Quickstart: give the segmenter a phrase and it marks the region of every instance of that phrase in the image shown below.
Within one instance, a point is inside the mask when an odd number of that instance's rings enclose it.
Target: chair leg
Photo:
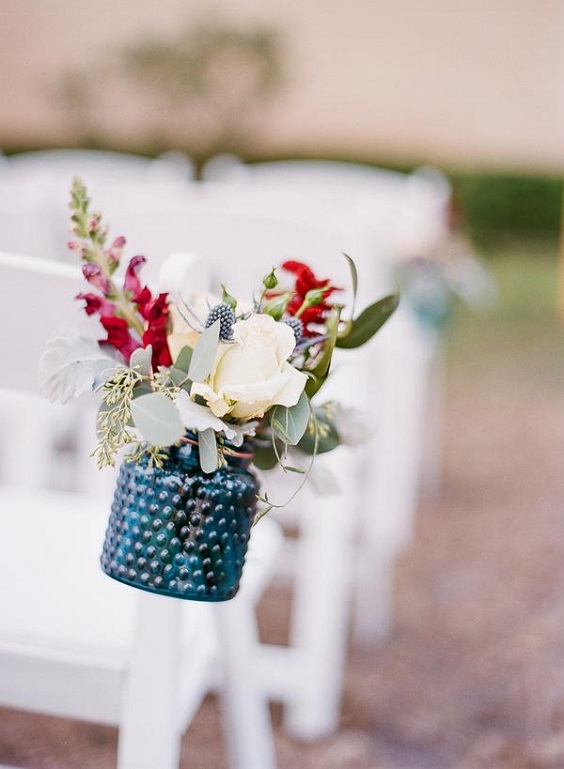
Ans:
[[[352,586],[352,555],[354,520],[351,498],[346,489],[342,489],[343,493],[330,497],[314,499],[301,516],[291,625],[290,644],[298,653],[302,662],[296,673],[295,696],[285,705],[284,726],[296,739],[315,740],[332,733],[338,728],[342,697],[342,689],[348,637],[348,626]],[[339,482],[348,480],[346,471],[339,473]],[[341,463],[347,459],[342,453],[336,460]]]
[[[140,593],[139,597],[137,626],[130,669],[124,698],[118,743],[118,769],[178,769],[180,752],[180,729],[178,717],[177,687],[179,664],[180,629],[180,607],[174,599]]]
[[[443,441],[445,386],[445,369],[444,355],[439,343],[430,344],[428,366],[428,390],[426,400],[426,407],[424,430],[424,444],[422,476],[423,489],[428,498],[435,500],[439,497],[441,491],[443,467]]]
[[[394,603],[395,565],[395,553],[392,549],[387,552],[366,546],[358,548],[357,582],[355,604],[354,641],[365,648],[384,641],[391,635]]]
[[[244,594],[239,594],[235,599],[215,605],[213,609],[219,639],[220,655],[224,670],[221,695],[225,739],[230,769],[276,769],[276,760],[269,706],[256,667],[259,643],[255,609]]]

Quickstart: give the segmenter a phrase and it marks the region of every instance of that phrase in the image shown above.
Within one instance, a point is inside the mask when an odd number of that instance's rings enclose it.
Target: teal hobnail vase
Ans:
[[[227,465],[210,474],[203,473],[200,467],[197,445],[187,443],[178,448],[171,448],[162,468],[151,467],[147,462],[123,462],[118,478],[101,558],[102,569],[108,576],[133,587],[167,596],[200,601],[223,601],[231,599],[237,592],[256,508],[258,481],[249,468],[251,455],[246,446],[236,451],[244,456],[226,456]]]

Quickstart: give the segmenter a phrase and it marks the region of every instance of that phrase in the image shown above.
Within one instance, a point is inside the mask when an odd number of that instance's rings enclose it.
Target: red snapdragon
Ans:
[[[73,231],[77,236],[68,246],[80,255],[83,275],[95,292],[81,293],[76,298],[85,301],[84,309],[89,316],[98,315],[108,337],[99,340],[101,345],[110,345],[119,351],[127,363],[135,349],[152,345],[152,364],[155,369],[160,365],[170,366],[172,361],[167,341],[169,318],[168,295],[163,293],[154,298],[148,287],[141,282],[139,272],[146,260],[144,256],[134,256],[128,263],[122,288],[115,284],[113,276],[119,265],[127,241],[121,236],[114,239],[110,246],[106,247],[107,229],[102,226],[101,214],[89,212],[89,203],[84,186],[77,182],[73,187]]]
[[[293,316],[298,315],[304,327],[304,335],[313,336],[319,331],[309,326],[317,326],[322,325],[333,305],[325,300],[334,292],[342,290],[330,284],[330,279],[318,279],[312,270],[307,264],[293,260],[288,260],[281,264],[283,269],[295,275],[294,295],[287,306],[286,312]],[[310,290],[324,289],[320,300],[317,304],[301,309]]]

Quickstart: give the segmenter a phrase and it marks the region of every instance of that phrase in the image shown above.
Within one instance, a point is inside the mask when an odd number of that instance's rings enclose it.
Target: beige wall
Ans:
[[[239,21],[267,21],[277,25],[285,42],[287,60],[285,89],[262,116],[257,137],[258,152],[307,152],[429,160],[455,165],[482,164],[564,170],[564,0],[277,0],[226,0],[219,2],[188,0],[0,0],[0,143],[11,144],[58,142],[71,138],[73,128],[53,97],[61,71],[107,61],[122,43],[151,32],[173,33],[180,21],[219,13]],[[136,139],[131,117],[125,114],[128,95],[124,93],[122,102],[100,116],[120,142]]]

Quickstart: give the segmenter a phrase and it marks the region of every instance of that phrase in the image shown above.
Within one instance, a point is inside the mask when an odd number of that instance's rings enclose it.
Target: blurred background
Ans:
[[[455,297],[447,317],[441,317],[442,409],[440,424],[441,478],[422,488],[413,535],[396,563],[393,629],[384,641],[367,646],[350,642],[341,728],[334,735],[307,745],[292,740],[275,724],[280,769],[557,769],[564,766],[564,536],[562,459],[564,446],[562,326],[558,316],[559,251],[564,163],[564,3],[560,0],[407,0],[400,5],[382,0],[288,0],[285,4],[261,1],[103,0],[2,0],[0,18],[0,174],[20,152],[61,148],[106,150],[167,158],[187,175],[202,179],[238,163],[301,159],[341,161],[407,173],[426,165],[442,171],[452,190],[449,225],[457,242],[478,263],[486,297],[478,310]],[[44,769],[98,769],[115,765],[116,729],[3,709],[0,713],[0,763]],[[182,744],[185,767],[221,768],[215,700],[207,698]],[[288,600],[283,588],[274,589],[260,612],[266,635],[280,635]]]

